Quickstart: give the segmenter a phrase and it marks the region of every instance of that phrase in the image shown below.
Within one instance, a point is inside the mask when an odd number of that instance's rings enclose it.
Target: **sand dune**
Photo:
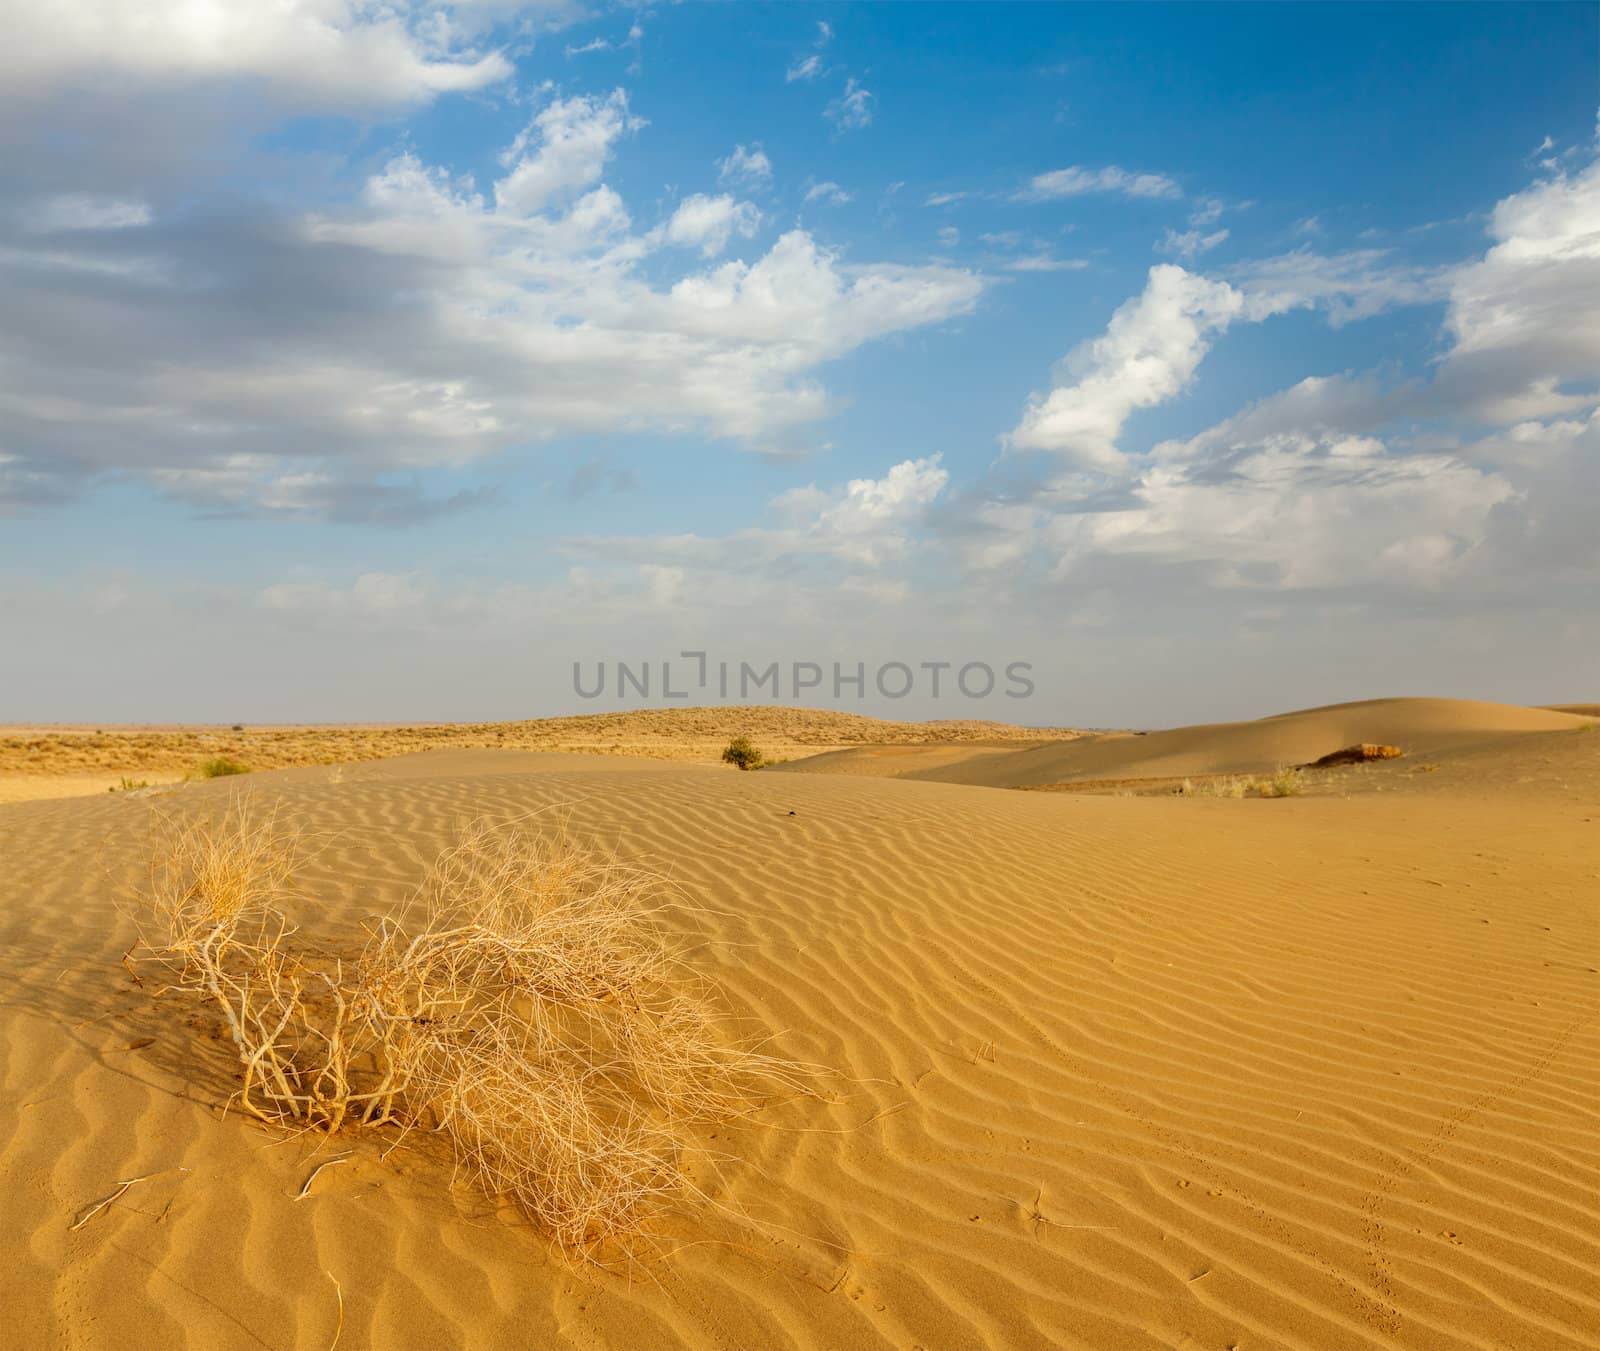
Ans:
[[[1515,741],[1529,735],[1577,730],[1587,721],[1574,713],[1463,700],[1406,698],[1356,702],[1303,710],[1246,722],[1193,726],[1146,734],[1116,733],[1021,748],[1008,747],[917,762],[917,752],[886,752],[878,748],[854,748],[781,767],[802,772],[890,773],[902,777],[997,787],[1032,787],[1083,780],[1110,780],[1260,773],[1311,762],[1327,753],[1360,741],[1399,745],[1408,755],[1432,757]]]
[[[114,898],[136,876],[152,810],[199,809],[239,789],[219,781],[150,800],[121,795],[0,807],[1,1177],[7,1226],[0,1284],[7,1347],[327,1348],[343,1297],[342,1348],[889,1347],[1258,1348],[1262,1351],[1592,1349],[1600,1340],[1600,957],[1600,750],[1587,759],[1588,802],[1316,799],[1271,803],[1074,797],[884,779],[760,773],[612,758],[453,750],[372,764],[255,774],[243,786],[318,834],[308,923],[350,924],[402,897],[463,816],[514,817],[564,803],[575,830],[670,874],[698,904],[683,935],[747,1027],[773,1030],[777,1052],[837,1070],[837,1101],[796,1103],[705,1143],[735,1159],[707,1182],[720,1206],[671,1221],[676,1250],[636,1280],[565,1267],[517,1217],[461,1187],[423,1142],[361,1138],[303,1201],[293,1197],[328,1149],[225,1116],[226,1058],[196,1046],[177,1009],[132,984],[118,961],[133,935]],[[1441,739],[1508,736],[1561,715],[1388,701],[1241,724],[1231,756],[1296,757],[1335,743],[1426,726]],[[145,1177],[79,1229],[72,1222],[133,1177]],[[1198,734],[1167,733],[1169,762],[1187,753]]]
[[[1600,718],[1600,703],[1576,703],[1570,704],[1544,706],[1552,711],[1562,712],[1590,718]]]

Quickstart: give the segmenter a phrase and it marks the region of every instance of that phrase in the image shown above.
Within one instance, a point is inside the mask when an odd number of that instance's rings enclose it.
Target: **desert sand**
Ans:
[[[0,725],[0,803],[116,791],[126,785],[181,782],[209,759],[223,756],[253,770],[357,763],[420,751],[444,749],[517,749],[629,756],[715,764],[728,741],[737,734],[756,738],[769,760],[784,760],[852,746],[939,743],[1032,744],[1082,735],[1073,729],[1035,729],[982,720],[899,722],[834,711],[750,706],[643,710],[497,723],[218,726]]]
[[[0,1343],[21,1348],[342,1348],[999,1347],[1584,1351],[1600,1335],[1600,725],[1582,712],[1394,699],[1214,727],[1021,745],[856,748],[752,774],[686,760],[457,748],[128,793],[0,806],[0,1180],[6,1217]],[[306,872],[316,923],[350,926],[401,899],[464,818],[511,819],[558,805],[575,834],[670,877],[697,906],[674,920],[693,966],[720,989],[732,1022],[783,1056],[827,1068],[826,1088],[705,1140],[725,1161],[697,1174],[713,1201],[664,1219],[665,1252],[625,1275],[567,1262],[516,1213],[460,1185],[426,1141],[282,1134],[227,1111],[226,1056],[198,1045],[179,1005],[134,982],[120,960],[135,935],[119,900],[137,882],[156,813],[204,813],[244,792],[321,840]],[[1401,745],[1404,758],[1330,773],[1282,801],[1005,789],[1272,770],[1362,740]],[[352,1151],[295,1199],[319,1162]]]

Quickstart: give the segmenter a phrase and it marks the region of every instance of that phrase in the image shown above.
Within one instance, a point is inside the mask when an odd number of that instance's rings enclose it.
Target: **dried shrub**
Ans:
[[[724,1039],[710,994],[671,951],[658,920],[668,898],[660,883],[643,872],[588,854],[563,836],[476,823],[440,858],[407,906],[372,923],[358,952],[319,948],[303,940],[283,911],[293,885],[297,838],[279,819],[237,800],[220,820],[198,820],[177,829],[153,857],[147,899],[154,924],[144,952],[169,967],[175,985],[213,1004],[225,1018],[240,1063],[239,1106],[263,1121],[333,1131],[354,1127],[420,1126],[446,1135],[462,1170],[490,1194],[508,1197],[569,1251],[591,1254],[606,1241],[639,1233],[659,1203],[686,1190],[684,1159],[700,1126],[757,1111],[771,1094],[803,1087],[800,1069]]]

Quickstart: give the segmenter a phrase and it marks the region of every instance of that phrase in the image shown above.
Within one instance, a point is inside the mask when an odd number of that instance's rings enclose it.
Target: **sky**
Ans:
[[[1401,694],[1544,702],[1600,699],[1600,8],[1595,5],[671,5],[333,0],[11,0],[0,66],[0,722],[262,722],[504,719],[676,703],[787,702],[912,718],[996,718],[1033,725],[1158,727]]]

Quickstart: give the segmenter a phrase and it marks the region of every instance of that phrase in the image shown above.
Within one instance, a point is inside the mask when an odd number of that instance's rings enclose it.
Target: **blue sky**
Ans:
[[[281,720],[514,717],[594,709],[572,691],[572,663],[661,661],[689,648],[737,662],[1032,664],[1032,699],[933,697],[924,675],[906,698],[802,691],[805,700],[884,714],[1134,725],[1259,714],[1338,699],[1421,692],[1533,701],[1593,697],[1600,681],[1591,508],[1600,495],[1600,171],[1595,166],[1600,12],[1592,5],[1208,6],[399,4],[150,0],[141,23],[99,3],[24,1],[10,54],[0,56],[0,472],[0,720]]]

